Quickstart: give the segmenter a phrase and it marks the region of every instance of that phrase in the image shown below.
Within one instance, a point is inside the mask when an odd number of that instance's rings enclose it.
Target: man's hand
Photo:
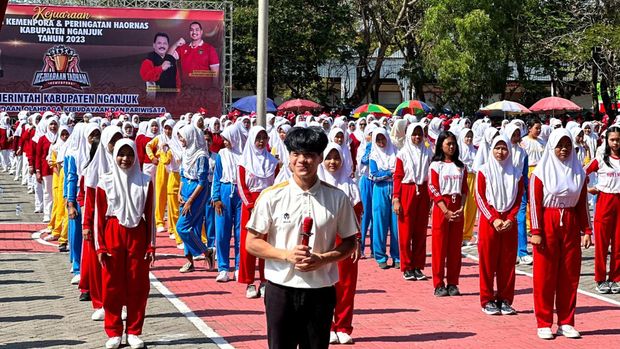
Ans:
[[[186,40],[185,42],[184,38],[180,38],[175,44],[177,47],[180,46],[181,46],[186,44]]]
[[[164,61],[161,66],[163,71],[165,71],[171,67],[171,63],[168,61]]]
[[[316,270],[325,264],[325,260],[322,256],[318,254],[312,253],[309,257],[305,258],[300,262],[295,265],[295,269],[303,272],[307,272]]]
[[[288,250],[286,251],[286,255],[285,257],[286,261],[292,264],[296,265],[311,255],[310,251],[310,247],[302,245],[298,245],[293,248],[294,249]]]

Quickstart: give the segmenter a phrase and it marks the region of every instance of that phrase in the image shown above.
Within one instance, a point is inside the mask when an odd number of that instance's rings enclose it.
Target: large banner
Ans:
[[[222,61],[224,46],[224,11],[198,10],[175,10],[52,6],[42,5],[9,5],[0,32],[0,111],[18,111],[24,109],[35,111],[57,110],[80,113],[98,113],[120,111],[131,114],[159,114],[170,112],[177,118],[179,114],[201,110],[211,116],[222,115],[223,94]]]

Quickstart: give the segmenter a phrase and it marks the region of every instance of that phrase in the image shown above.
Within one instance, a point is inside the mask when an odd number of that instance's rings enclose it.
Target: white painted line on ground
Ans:
[[[590,297],[612,304],[620,306],[620,302],[592,292],[586,291],[580,288],[578,288],[577,292]],[[479,260],[477,256],[468,253],[462,252],[462,253],[465,257],[476,261],[479,262]],[[527,276],[531,278],[533,278],[533,274],[528,272],[523,271],[516,269],[516,274]]]
[[[32,233],[32,239],[41,244],[56,247],[58,247],[58,245],[44,240],[41,237],[41,236],[45,231],[46,230],[42,230]]]
[[[212,340],[219,348],[226,349],[234,349],[234,347],[230,344],[221,336],[210,327],[200,318],[181,300],[164,285],[159,281],[153,273],[149,273],[151,283],[166,299],[170,301],[175,308],[182,314],[201,332],[208,338]]]

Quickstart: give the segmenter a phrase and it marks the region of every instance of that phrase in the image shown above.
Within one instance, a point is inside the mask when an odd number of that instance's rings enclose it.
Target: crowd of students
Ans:
[[[399,268],[405,280],[426,280],[425,268],[428,221],[431,229],[431,273],[435,297],[458,296],[462,246],[477,244],[480,260],[480,306],[487,315],[516,314],[513,304],[515,284],[515,264],[534,264],[533,294],[539,337],[551,340],[554,305],[558,314],[558,334],[573,338],[581,335],[573,328],[582,249],[595,244],[595,279],[598,293],[620,293],[620,125],[550,119],[547,125],[535,116],[493,124],[489,118],[471,119],[443,116],[365,117],[349,122],[346,117],[307,114],[290,117],[267,115],[267,127],[256,126],[255,115],[204,118],[203,114],[184,114],[177,121],[169,114],[142,122],[136,114],[95,117],[87,113],[78,121],[73,114],[19,112],[14,123],[6,112],[0,114],[0,170],[11,173],[34,196],[35,212],[43,213],[43,222],[48,224],[46,240],[58,240],[59,251],[68,251],[75,284],[79,286],[81,300],[91,300],[94,310],[92,320],[104,320],[108,348],[118,348],[124,331],[131,348],[142,348],[141,332],[149,289],[148,271],[155,258],[156,240],[164,235],[174,240],[186,259],[179,273],[194,272],[196,259],[204,259],[208,269],[217,268],[217,283],[232,280],[245,284],[247,298],[258,298],[265,293],[264,262],[245,251],[246,225],[262,191],[291,177],[284,138],[292,127],[318,127],[328,135],[329,142],[319,174],[320,179],[344,191],[349,197],[361,224],[358,247],[352,257],[339,263],[340,280],[336,286],[338,297],[330,343],[352,343],[352,318],[359,259],[374,258],[380,269]],[[595,207],[594,220],[590,219],[589,207]],[[528,234],[533,253],[528,252]],[[606,263],[611,250],[609,270]]]

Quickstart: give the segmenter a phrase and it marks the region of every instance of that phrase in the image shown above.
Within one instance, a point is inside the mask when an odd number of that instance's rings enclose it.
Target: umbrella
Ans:
[[[257,111],[257,96],[253,95],[251,96],[247,96],[242,98],[238,100],[232,104],[231,108],[239,110],[243,112],[249,113]],[[271,99],[267,98],[266,108],[266,112],[276,112],[277,108],[275,104]]]
[[[496,114],[508,115],[528,114],[532,112],[529,109],[519,103],[511,101],[503,100],[491,104],[479,109],[484,113],[488,115]]]
[[[565,112],[579,111],[583,109],[582,108],[568,99],[557,97],[547,97],[540,100],[530,107],[531,112],[550,112],[554,113],[556,112],[560,113]]]
[[[421,101],[417,100],[409,100],[411,101],[406,101],[398,105],[393,114],[394,115],[404,116],[405,114],[418,115],[418,116],[427,114],[427,113],[431,112],[432,108],[425,103]]]
[[[299,112],[313,110],[318,109],[322,109],[322,106],[314,102],[309,100],[299,99],[293,99],[295,100],[290,100],[283,103],[277,107],[278,111],[292,111]]]
[[[352,113],[354,118],[364,117],[369,114],[373,114],[379,116],[390,116],[391,112],[383,106],[376,104],[364,104],[355,109]]]

